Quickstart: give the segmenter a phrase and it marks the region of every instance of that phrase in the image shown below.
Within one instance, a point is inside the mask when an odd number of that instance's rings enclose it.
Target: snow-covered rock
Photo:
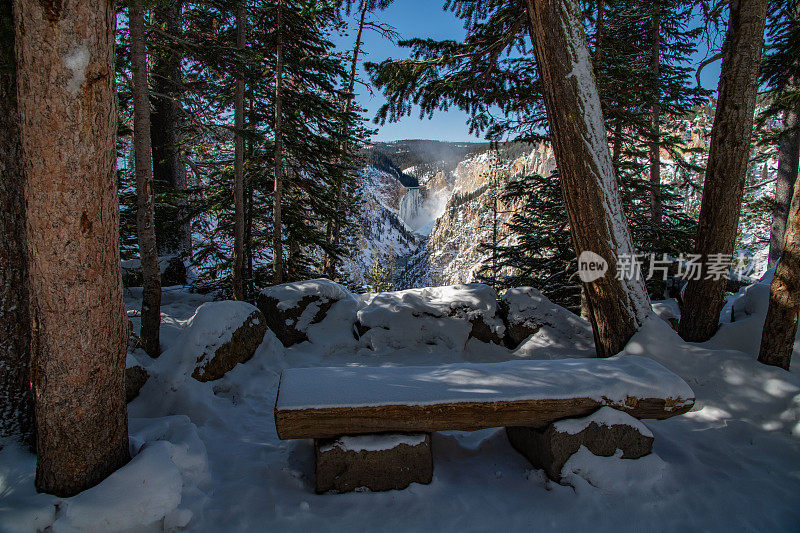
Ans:
[[[267,327],[264,315],[254,306],[245,302],[224,301],[204,303],[197,310],[186,333],[187,341],[199,344],[206,343],[196,362],[191,376],[199,381],[212,381],[220,378],[238,364],[249,360],[263,340]]]
[[[345,287],[326,279],[316,279],[273,286],[262,290],[257,299],[258,306],[266,317],[267,324],[285,346],[289,346],[311,340],[321,330],[330,330],[324,326],[313,327],[324,323],[329,315],[336,320],[338,327],[343,327],[351,339],[357,304],[354,296]]]
[[[620,458],[629,459],[637,459],[651,453],[654,439],[652,432],[641,422],[628,414],[611,407],[603,407],[594,413],[586,417],[557,421],[541,429],[526,427],[515,427],[507,428],[509,439],[513,446],[530,460],[533,465],[544,470],[550,479],[560,482],[562,475],[562,470],[570,458],[582,448],[597,456],[610,457],[621,451]]]
[[[496,294],[490,286],[479,284],[469,284],[381,293],[373,295],[358,312],[357,327],[361,336],[362,344],[374,350],[397,349],[423,345],[437,345],[449,350],[463,351],[468,339],[475,338],[484,342],[500,343],[506,329],[497,314]]]
[[[561,343],[563,348],[570,349],[575,353],[593,349],[593,337],[590,323],[564,308],[552,302],[536,289],[531,287],[521,287],[507,290],[500,299],[500,311],[507,326],[506,339],[508,347],[515,348],[524,344],[528,350],[543,345],[552,346],[553,342]]]

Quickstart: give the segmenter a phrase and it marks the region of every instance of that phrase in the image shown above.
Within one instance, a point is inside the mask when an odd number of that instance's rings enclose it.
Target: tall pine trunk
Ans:
[[[651,71],[653,86],[653,101],[651,109],[651,130],[652,137],[649,150],[650,168],[651,203],[651,219],[654,229],[659,229],[662,221],[662,210],[660,190],[661,186],[660,157],[660,18],[661,14],[658,0],[653,3],[651,46]]]
[[[597,0],[596,5],[597,12],[596,19],[595,46],[593,61],[596,69],[598,68],[602,59],[602,52],[604,28],[605,20],[604,21],[605,4],[605,0]]]
[[[245,288],[246,298],[253,298],[255,293],[255,286],[253,264],[254,257],[253,240],[253,225],[254,219],[253,215],[254,187],[252,181],[248,179],[245,184],[245,227],[244,250],[246,265],[246,281]],[[247,128],[251,129],[255,127],[256,119],[254,108],[254,91],[251,84],[248,88],[248,115]],[[254,142],[251,138],[246,146],[246,156],[248,160],[252,159],[254,152]]]
[[[344,104],[344,111],[346,115],[352,110],[353,94],[359,54],[362,43],[362,36],[368,4],[363,2],[361,8],[358,30],[346,86],[346,96]],[[333,245],[338,245],[340,233],[340,222],[338,218],[343,203],[344,189],[344,184],[339,183],[336,195],[335,211],[331,220],[329,221],[327,230],[328,236],[328,242]],[[336,275],[336,261],[333,254],[326,253],[325,270],[326,276],[330,279],[334,279]],[[346,132],[347,125],[343,125],[342,133],[343,137]]]
[[[129,17],[133,87],[134,121],[134,151],[137,199],[137,229],[139,253],[143,279],[143,297],[141,315],[141,344],[146,353],[152,357],[158,357],[160,353],[160,319],[161,287],[160,272],[154,225],[154,196],[150,139],[150,104],[148,82],[148,73],[142,0],[130,0],[130,10]]]
[[[0,437],[14,437],[31,444],[34,430],[33,407],[29,383],[30,355],[30,328],[28,312],[28,291],[25,224],[24,179],[22,164],[20,130],[16,93],[16,64],[14,56],[14,23],[11,3],[4,3],[0,8]]]
[[[171,42],[161,46],[155,46],[151,52],[152,62],[151,80],[153,91],[151,95],[151,135],[153,162],[153,178],[157,186],[165,186],[176,198],[177,209],[154,214],[161,222],[157,227],[157,241],[160,255],[178,255],[184,258],[192,258],[191,226],[187,205],[187,170],[181,152],[183,136],[183,112],[181,104],[183,89],[181,63],[182,55]],[[155,25],[171,36],[179,36],[182,30],[181,19],[183,0],[175,0],[156,5],[153,9],[153,18]]]
[[[234,113],[235,127],[237,131],[235,141],[234,182],[234,200],[235,204],[234,223],[234,246],[232,279],[234,300],[245,300],[243,275],[244,270],[245,207],[244,200],[244,138],[241,133],[244,127],[244,80],[239,77],[236,81],[235,90]],[[245,46],[246,18],[246,5],[245,0],[241,0],[236,12],[236,45],[238,50],[243,51]]]
[[[283,2],[279,0],[277,7],[276,30],[277,34],[275,79],[274,152],[274,182],[273,205],[273,283],[278,284],[282,283],[284,278],[282,231],[282,211],[283,169],[282,108],[283,100],[282,96],[283,74]]]
[[[767,0],[734,0],[729,4],[730,18],[727,33],[723,47],[723,58],[718,99],[705,178],[695,251],[702,259],[701,279],[690,279],[685,289],[681,320],[678,331],[685,340],[699,342],[707,340],[717,331],[720,312],[723,306],[726,278],[715,279],[707,274],[709,264],[718,253],[728,257],[733,253],[749,156],[764,30]]]
[[[775,188],[775,204],[773,208],[773,220],[771,229],[768,266],[772,269],[780,256],[787,224],[788,215],[795,183],[798,177],[800,158],[800,121],[798,109],[786,109],[783,120],[783,129],[778,148],[778,164]]]
[[[610,356],[620,352],[650,313],[650,302],[641,277],[624,275],[618,277],[618,259],[623,256],[633,256],[634,251],[626,220],[623,213],[612,163],[599,99],[578,3],[574,0],[527,0],[537,63],[539,69],[550,131],[570,223],[570,228],[577,255],[587,250],[598,254],[608,262],[608,272],[598,279],[585,285],[598,356]]]
[[[758,359],[762,363],[777,366],[789,370],[794,343],[798,325],[798,314],[800,310],[800,180],[795,180],[794,193],[790,206],[780,259],[777,265],[770,287],[769,305],[765,320]]]
[[[36,489],[66,497],[93,486],[129,460],[127,419],[124,386],[126,316],[123,304],[119,248],[119,212],[115,166],[116,100],[114,81],[114,3],[103,0],[86,0],[79,2],[42,2],[34,0],[15,0],[18,109],[20,117],[25,180],[26,230],[30,295],[32,375],[37,435]]]

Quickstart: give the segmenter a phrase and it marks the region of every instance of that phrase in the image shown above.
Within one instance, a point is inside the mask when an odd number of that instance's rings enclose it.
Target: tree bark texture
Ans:
[[[618,191],[599,99],[578,3],[573,0],[528,0],[528,8],[534,41],[534,50],[542,84],[551,137],[558,166],[576,254],[588,251],[598,254],[609,263],[607,273],[595,281],[585,284],[596,342],[597,356],[606,357],[619,353],[650,313],[650,304],[643,280],[640,276],[626,275],[618,269],[620,256],[633,257],[634,250]]]
[[[349,113],[352,108],[353,94],[359,54],[362,43],[362,36],[368,4],[363,1],[361,9],[357,34],[346,87],[346,95],[344,106],[345,114]],[[330,220],[327,228],[328,238],[328,242],[334,245],[338,244],[340,236],[340,226],[337,218],[338,214],[342,207],[344,191],[344,184],[340,183],[336,192],[336,207],[334,218]],[[336,276],[336,262],[335,258],[331,253],[327,253],[325,263],[325,272],[327,277],[333,280]],[[346,132],[346,124],[343,127],[343,133]]]
[[[158,357],[160,353],[160,325],[161,281],[154,220],[154,197],[150,135],[150,103],[148,81],[147,57],[145,43],[144,16],[141,0],[130,0],[129,18],[133,87],[134,121],[134,151],[137,199],[137,234],[143,281],[143,295],[141,315],[141,344],[146,353],[152,357]]]
[[[275,82],[274,151],[274,182],[273,205],[273,283],[278,284],[282,283],[284,278],[282,234],[282,203],[283,179],[282,102],[283,68],[283,28],[282,15],[283,7],[282,2],[278,2],[277,11],[276,30],[277,34]]]
[[[798,313],[800,309],[800,180],[795,180],[794,192],[790,207],[782,250],[770,287],[769,304],[763,330],[758,360],[763,363],[780,367],[789,370],[794,343],[798,325]]]
[[[192,251],[191,230],[186,198],[187,186],[187,168],[182,158],[181,147],[183,136],[183,111],[181,105],[183,89],[181,64],[182,54],[170,42],[150,49],[152,60],[151,83],[153,90],[151,94],[151,133],[153,164],[153,177],[156,184],[167,187],[178,196],[176,212],[164,212],[166,216],[173,215],[177,220],[166,220],[156,228],[160,255],[178,255],[185,258],[191,258]],[[170,35],[179,36],[182,30],[181,17],[183,1],[177,0],[156,5],[153,9],[153,18],[155,25]],[[163,235],[157,230],[167,227]]]
[[[605,20],[604,21],[605,1],[603,0],[597,0],[596,6],[597,12],[595,38],[595,47],[593,61],[596,66],[599,66],[602,59],[603,36]]]
[[[702,279],[689,279],[685,291],[679,333],[687,341],[701,342],[709,339],[718,329],[719,315],[723,305],[726,279],[705,279],[711,253],[729,255],[733,253],[749,156],[761,53],[763,45],[767,0],[734,0],[729,4],[730,18],[724,45],[719,91],[703,191],[695,250],[702,258]]]
[[[25,178],[26,228],[30,294],[32,377],[37,433],[36,489],[65,497],[93,486],[129,460],[127,422],[124,383],[126,318],[123,304],[119,249],[119,213],[115,166],[116,108],[114,80],[114,44],[115,10],[113,1],[54,2],[15,0],[17,87]]]
[[[773,220],[771,229],[768,267],[772,268],[777,262],[780,256],[786,230],[788,215],[795,183],[798,177],[800,158],[800,114],[798,108],[785,111],[783,122],[783,129],[778,148],[778,164],[775,188],[775,204],[773,208]]]
[[[17,108],[16,87],[16,64],[14,54],[14,21],[11,3],[4,3],[0,8],[0,437],[13,437],[29,444],[33,443],[34,427],[33,406],[29,382],[30,358],[30,328],[28,312],[28,290],[25,224],[24,181],[22,161],[19,116]]]
[[[653,101],[651,111],[651,133],[653,137],[650,144],[650,174],[651,196],[651,219],[654,228],[660,228],[662,219],[662,210],[660,190],[661,186],[660,157],[660,49],[660,7],[657,0],[653,4],[651,63],[651,74],[653,78]]]
[[[233,269],[232,273],[233,295],[235,300],[244,300],[244,248],[245,230],[244,175],[244,138],[241,132],[244,127],[244,79],[237,78],[235,88],[234,115],[235,127],[237,131],[235,141],[234,182],[234,200],[235,204]],[[243,51],[245,46],[246,18],[246,2],[242,0],[236,10],[236,45],[238,50]]]

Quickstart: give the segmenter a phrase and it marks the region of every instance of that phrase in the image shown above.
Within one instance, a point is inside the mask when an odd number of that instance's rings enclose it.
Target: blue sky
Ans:
[[[373,19],[393,26],[402,39],[417,37],[438,39],[462,39],[465,34],[462,24],[452,13],[442,11],[442,0],[397,0],[388,9],[374,14]],[[374,140],[383,141],[406,139],[432,139],[450,141],[482,140],[469,134],[466,122],[466,114],[458,110],[438,111],[431,120],[420,119],[416,109],[410,117],[404,117],[399,123],[389,123],[379,127]],[[367,54],[359,59],[377,63],[388,58],[408,58],[408,50],[400,47],[374,32],[365,32],[363,50]],[[379,91],[358,84],[356,90],[358,103],[367,110],[367,115],[371,120],[385,100]],[[715,90],[719,76],[720,63],[716,62],[703,70],[701,81],[704,87]],[[351,49],[355,39],[355,32],[350,30],[349,35],[333,40],[340,49]],[[368,83],[368,77],[360,65],[360,79]],[[696,58],[697,63],[704,57],[705,49]],[[351,17],[351,27],[358,23]]]

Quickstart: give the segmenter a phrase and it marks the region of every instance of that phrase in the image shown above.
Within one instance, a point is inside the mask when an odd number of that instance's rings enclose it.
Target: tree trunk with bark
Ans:
[[[614,137],[611,154],[612,160],[612,166],[615,176],[619,177],[620,169],[620,164],[622,148],[622,122],[617,120],[613,133]]]
[[[773,220],[771,229],[768,265],[770,269],[776,264],[780,256],[787,224],[787,218],[792,198],[792,192],[798,176],[800,159],[800,109],[786,109],[783,120],[783,129],[778,148],[778,164],[775,188],[775,204],[773,208]]]
[[[790,207],[781,255],[770,286],[770,294],[768,310],[766,315],[758,359],[762,363],[777,366],[789,370],[798,324],[798,314],[800,310],[800,180],[795,180],[794,192]]]
[[[724,45],[718,98],[705,177],[695,252],[701,256],[701,279],[689,279],[685,291],[679,333],[687,341],[700,342],[708,340],[718,329],[719,315],[724,303],[725,278],[716,279],[708,274],[708,267],[715,257],[729,256],[733,253],[749,156],[764,30],[767,0],[735,0],[730,3],[730,19]]]
[[[527,0],[537,63],[539,69],[550,131],[570,223],[570,228],[577,255],[587,252],[598,254],[609,264],[605,276],[585,284],[598,356],[610,356],[619,352],[650,314],[650,303],[642,277],[619,270],[620,258],[633,257],[634,250],[618,192],[601,109],[579,7],[575,0]]]
[[[117,124],[114,79],[115,3],[102,0],[85,0],[81,2],[50,2],[15,0],[15,15],[18,101],[25,177],[26,231],[30,295],[32,376],[37,434],[36,489],[65,498],[93,486],[129,460],[127,419],[123,376],[125,361],[127,320],[123,304],[119,248],[119,220],[115,148]]]
[[[178,255],[184,258],[191,258],[192,252],[191,229],[186,198],[187,188],[187,169],[182,157],[181,146],[183,138],[183,112],[181,104],[183,92],[183,85],[181,64],[182,54],[170,43],[151,52],[152,61],[151,82],[153,89],[151,96],[151,132],[154,183],[168,187],[176,194],[177,210],[174,214],[177,220],[166,220],[167,236],[156,232],[160,255]],[[183,0],[176,0],[171,2],[158,4],[153,9],[153,19],[156,26],[171,36],[179,36],[182,31],[181,19]]]
[[[596,7],[597,11],[595,41],[595,47],[593,61],[595,66],[598,67],[602,59],[602,54],[603,38],[605,19],[604,21],[605,1],[603,0],[597,0]]]
[[[253,223],[254,219],[253,215],[254,187],[252,181],[248,179],[245,184],[245,227],[244,250],[246,265],[246,278],[245,289],[246,297],[248,300],[255,298],[254,272],[253,265],[254,261],[253,238]],[[255,115],[254,106],[254,91],[252,85],[248,87],[248,118],[247,125],[248,129],[254,128],[257,120]],[[247,143],[246,150],[246,156],[249,161],[252,158],[254,153],[254,142],[252,139]]]
[[[161,284],[158,251],[156,243],[154,217],[154,196],[150,139],[150,103],[148,81],[147,57],[145,43],[144,15],[141,0],[130,0],[129,24],[130,32],[134,114],[134,151],[137,199],[137,234],[143,282],[143,293],[140,337],[142,346],[146,353],[152,357],[158,357],[160,353],[160,320]]]
[[[653,78],[653,101],[651,109],[651,130],[652,137],[649,150],[650,166],[651,208],[651,220],[654,228],[660,228],[662,219],[662,210],[660,190],[661,186],[660,157],[660,36],[660,7],[657,0],[653,4],[651,59],[651,74]]]
[[[234,199],[235,205],[233,269],[232,273],[233,295],[235,300],[245,300],[244,286],[244,250],[245,228],[244,177],[244,138],[241,132],[244,127],[244,79],[237,78],[235,88],[234,115],[235,127],[237,131],[235,141],[234,182]],[[236,45],[238,50],[244,50],[246,35],[246,2],[242,0],[236,10]]]
[[[283,7],[282,2],[278,2],[277,11],[276,30],[277,34],[275,83],[274,150],[274,182],[273,205],[273,283],[278,284],[282,283],[284,278],[282,234],[282,203],[283,181],[282,98],[283,72],[283,28],[282,15]]]
[[[344,104],[345,115],[352,110],[353,94],[359,54],[362,43],[362,36],[368,4],[363,1],[361,9],[358,29],[346,87],[346,96]],[[328,242],[334,245],[338,245],[340,234],[340,226],[337,218],[338,214],[342,207],[344,191],[344,185],[340,183],[337,190],[336,201],[336,207],[334,218],[329,221],[327,230],[328,238]],[[334,256],[328,252],[325,262],[325,272],[327,277],[333,280],[336,275],[336,262]],[[343,126],[343,134],[345,131],[346,126]]]
[[[16,94],[16,64],[14,54],[14,21],[11,3],[4,3],[0,9],[0,437],[13,437],[33,445],[34,426],[33,406],[29,382],[30,358],[30,327],[28,311],[28,289],[25,226],[24,178],[21,150],[20,128]]]

